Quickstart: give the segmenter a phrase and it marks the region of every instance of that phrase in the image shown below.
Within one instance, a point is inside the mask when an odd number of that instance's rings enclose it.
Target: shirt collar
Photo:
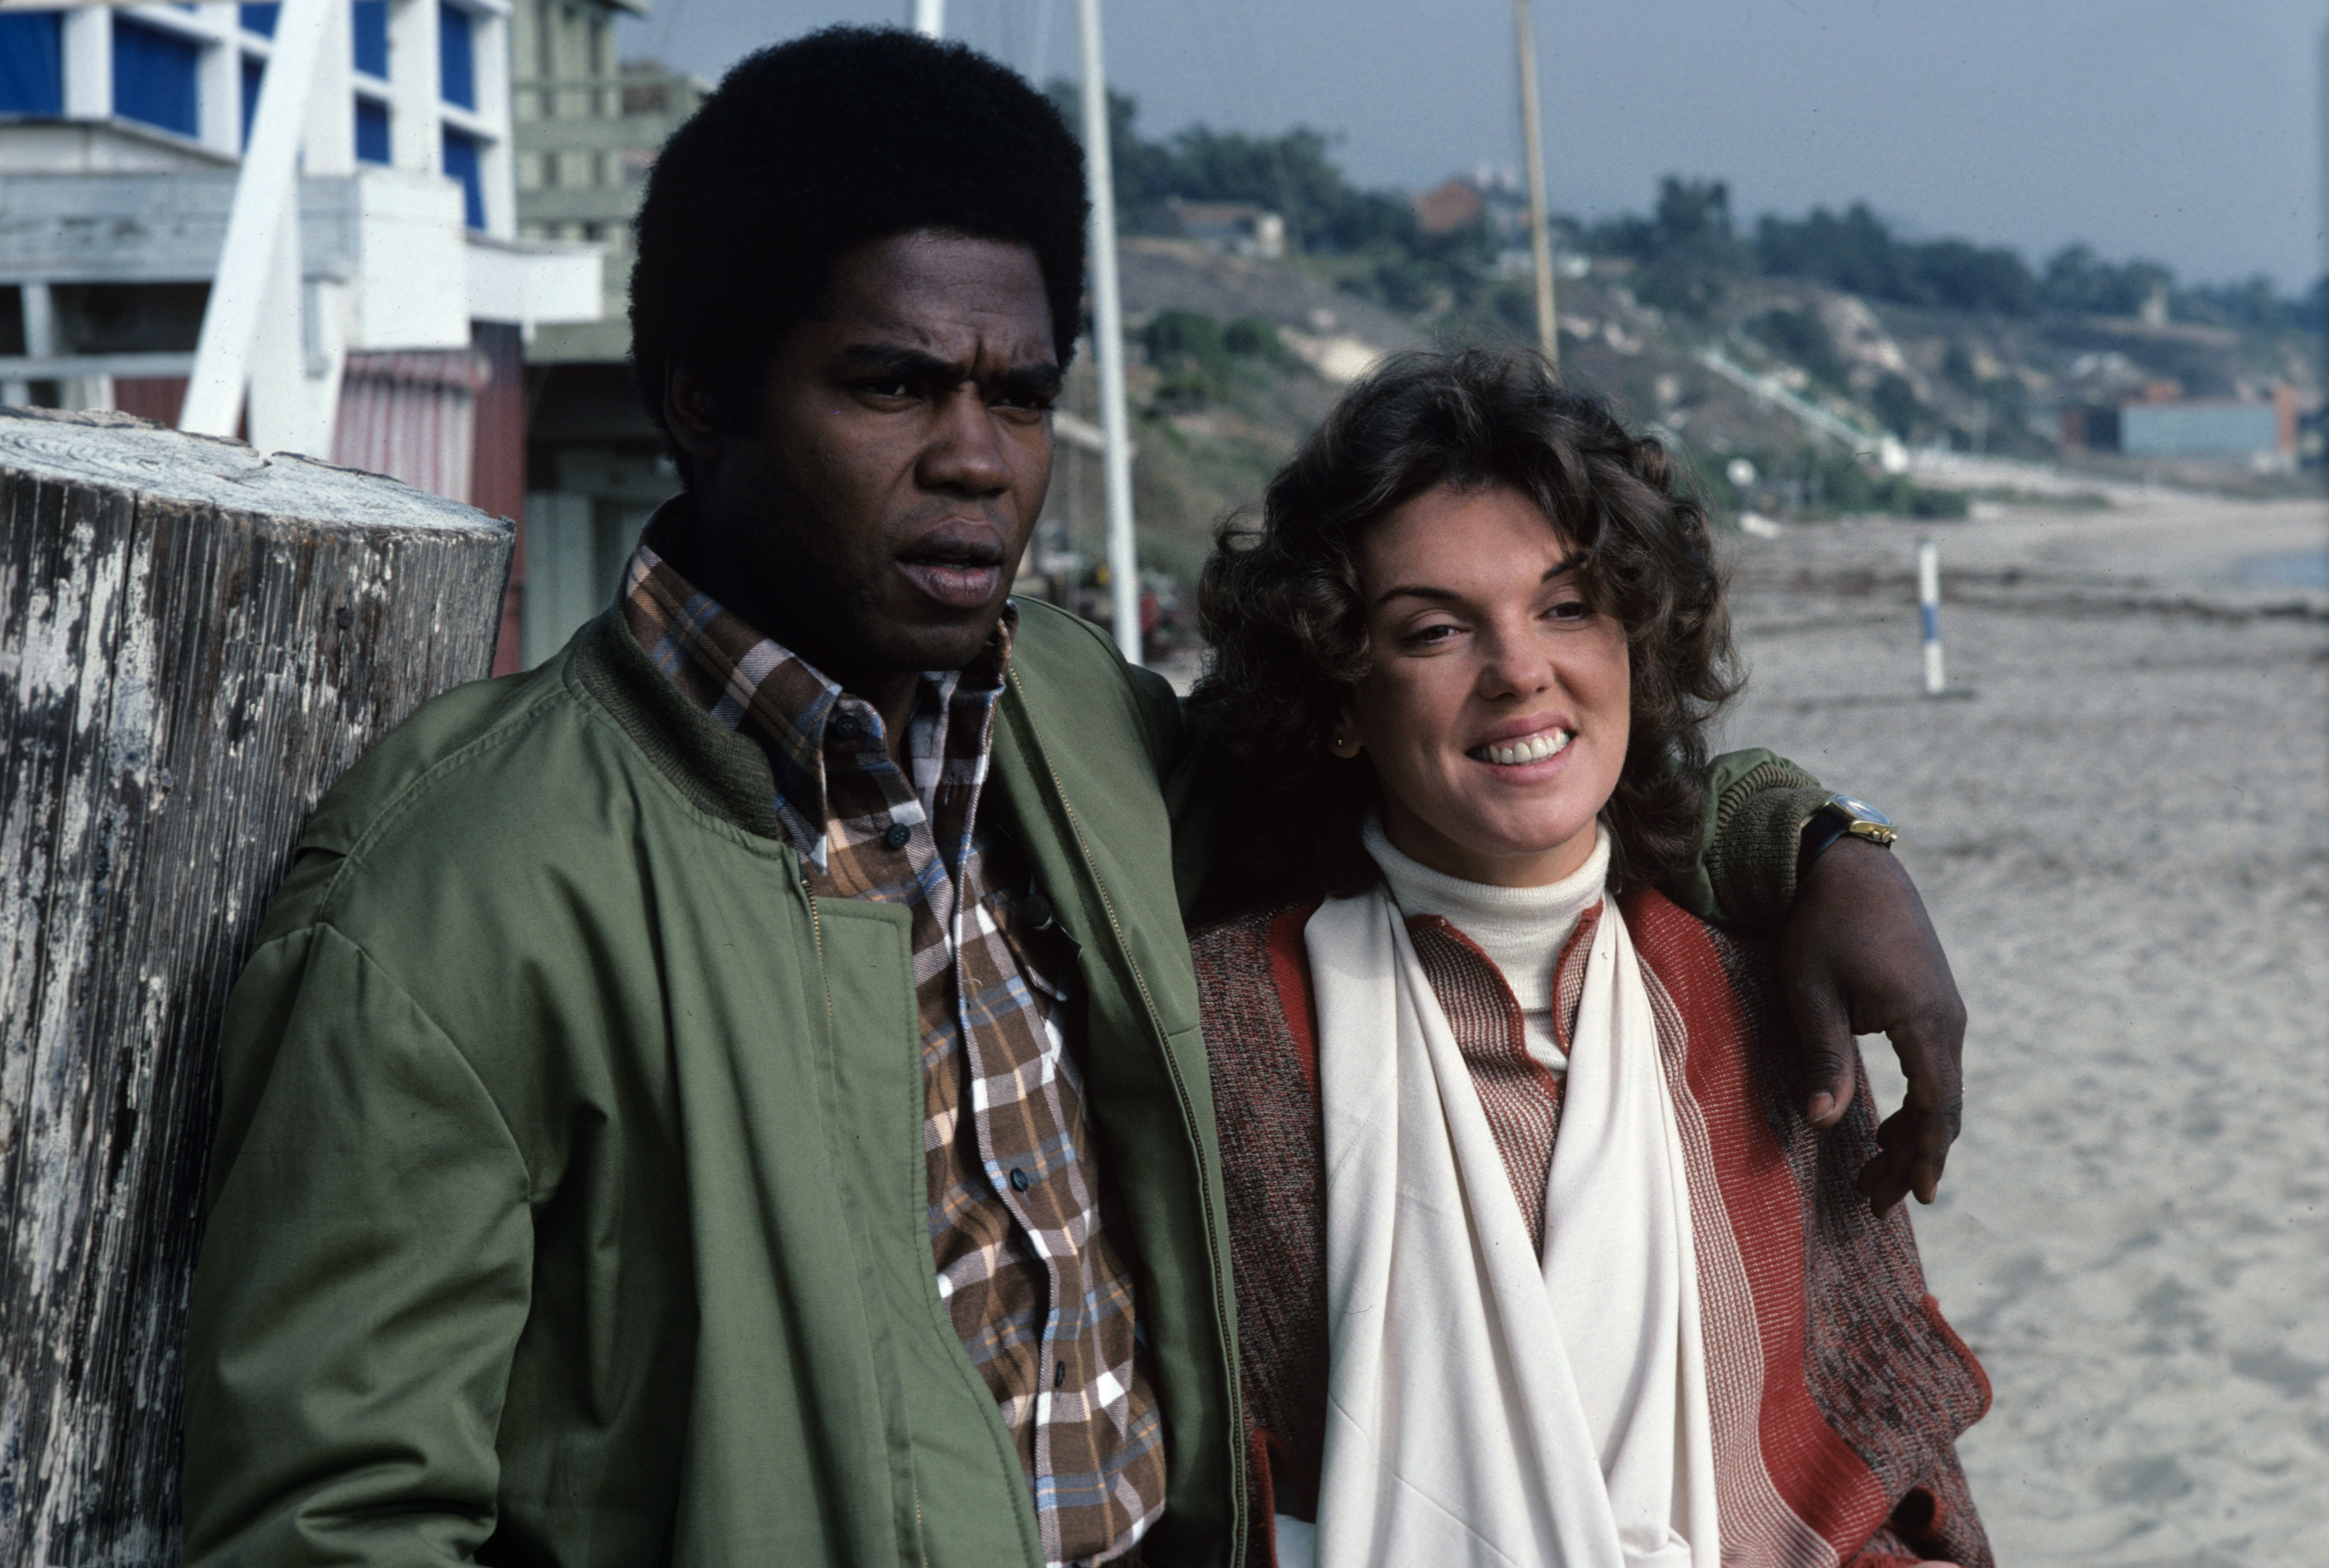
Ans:
[[[685,496],[666,502],[651,519],[626,568],[619,604],[629,630],[650,659],[692,701],[725,727],[759,740],[771,763],[777,815],[795,850],[823,871],[827,866],[827,746],[879,752],[885,746],[882,718],[870,704],[845,693],[836,682],[689,582],[662,552],[675,527],[684,526]],[[940,715],[966,698],[990,707],[1004,685],[1017,621],[1016,605],[1006,601],[995,633],[978,656],[962,670],[925,671],[915,708],[925,712],[933,703]],[[991,727],[983,727],[981,747],[991,745]],[[934,738],[945,735],[942,724],[932,727]]]

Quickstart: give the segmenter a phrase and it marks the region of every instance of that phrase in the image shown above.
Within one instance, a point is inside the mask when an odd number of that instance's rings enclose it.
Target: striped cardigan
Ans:
[[[1724,1563],[1743,1568],[1901,1568],[1928,1559],[1985,1568],[1994,1563],[1953,1444],[1989,1404],[1987,1378],[1928,1295],[1904,1208],[1875,1219],[1853,1181],[1874,1147],[1875,1122],[1864,1074],[1843,1125],[1822,1135],[1803,1120],[1799,1057],[1769,948],[1740,942],[1646,890],[1619,900],[1646,975],[1665,1055],[1683,1059],[1685,1094],[1676,1096],[1689,1171],[1706,1346]],[[1327,1385],[1323,1152],[1311,983],[1302,934],[1312,904],[1250,913],[1206,928],[1193,942],[1226,1177],[1249,1456],[1249,1563],[1273,1564],[1272,1514],[1315,1518]],[[1532,1233],[1541,1235],[1542,1187],[1559,1118],[1558,1087],[1526,1056],[1520,1009],[1495,966],[1451,925],[1429,916],[1410,922],[1419,955],[1473,1073]],[[1564,1044],[1580,1000],[1589,917],[1572,936],[1557,972],[1554,1017]]]

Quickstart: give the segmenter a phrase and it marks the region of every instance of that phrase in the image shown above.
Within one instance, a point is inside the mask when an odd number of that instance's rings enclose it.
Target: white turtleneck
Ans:
[[[1394,900],[1405,915],[1435,915],[1448,920],[1495,963],[1523,1012],[1526,1045],[1532,1056],[1555,1075],[1565,1074],[1568,1059],[1556,1042],[1552,1014],[1555,973],[1561,950],[1582,915],[1602,897],[1610,858],[1607,830],[1597,824],[1596,846],[1585,864],[1563,880],[1542,887],[1507,887],[1480,883],[1438,872],[1410,858],[1391,843],[1376,813],[1370,812],[1363,829],[1364,846],[1383,873]]]

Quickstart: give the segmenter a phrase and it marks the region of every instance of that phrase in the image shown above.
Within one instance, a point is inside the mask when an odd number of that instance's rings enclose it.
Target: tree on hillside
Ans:
[[[2319,334],[2324,328],[2324,312],[2329,312],[2329,275],[2320,278],[2300,297],[2283,296],[2270,277],[2260,273],[2239,283],[2179,287],[2173,297],[2173,314],[2181,318],[2259,331],[2296,330]]]
[[[1686,179],[1671,174],[1662,179],[1655,213],[1647,220],[1629,214],[1595,227],[1586,236],[1589,249],[1636,260],[1642,269],[1637,293],[1647,304],[1702,315],[1721,298],[1727,280],[1748,269],[1752,257],[1737,238],[1727,181]]]
[[[2047,260],[2039,286],[2041,301],[2049,309],[2067,313],[2114,316],[2136,315],[2155,297],[2173,286],[2173,273],[2162,264],[2138,259],[2115,264],[2104,260],[2088,245],[2076,243],[2064,247]]]
[[[1171,198],[1197,202],[1253,202],[1281,213],[1287,224],[1289,239],[1302,249],[1351,253],[1385,243],[1415,251],[1420,239],[1409,202],[1395,192],[1367,191],[1353,186],[1332,159],[1328,137],[1303,126],[1272,137],[1217,131],[1199,123],[1157,143],[1144,139],[1137,131],[1137,99],[1112,89],[1109,94],[1111,153],[1121,228],[1136,228]],[[1051,83],[1050,95],[1072,124],[1080,125],[1077,89],[1061,79]]]
[[[1982,248],[1961,239],[1911,242],[1900,240],[1865,202],[1853,202],[1841,216],[1819,206],[1800,221],[1768,214],[1759,221],[1754,249],[1759,269],[1767,275],[1800,277],[1865,296],[1909,304],[2018,315],[2030,314],[2041,301],[2038,283],[2018,253],[2007,248]]]

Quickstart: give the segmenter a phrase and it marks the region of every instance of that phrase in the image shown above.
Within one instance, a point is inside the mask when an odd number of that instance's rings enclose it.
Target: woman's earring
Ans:
[[[1361,748],[1357,741],[1339,728],[1333,734],[1330,743],[1330,750],[1337,758],[1349,759],[1357,756]]]

